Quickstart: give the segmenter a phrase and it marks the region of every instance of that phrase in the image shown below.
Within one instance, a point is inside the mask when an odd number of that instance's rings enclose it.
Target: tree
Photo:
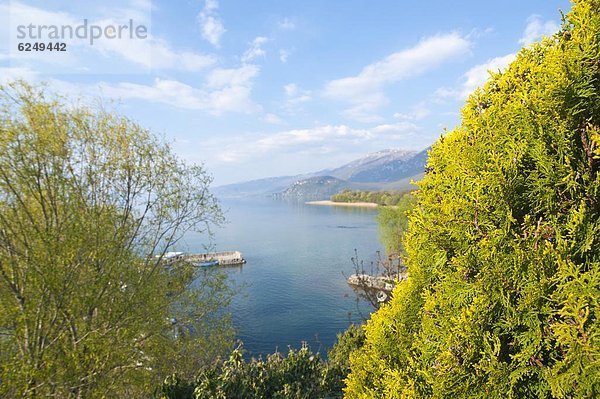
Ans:
[[[397,202],[394,206],[381,207],[377,218],[380,232],[380,239],[388,254],[404,255],[404,249],[402,243],[402,239],[408,228],[408,214],[415,204],[415,197],[411,194],[404,194]]]
[[[191,266],[182,262],[166,263],[162,256],[189,230],[206,231],[211,224],[220,222],[222,218],[217,202],[208,191],[210,179],[202,167],[186,165],[173,154],[170,147],[133,122],[99,108],[71,105],[61,98],[21,82],[1,87],[0,99],[0,396],[86,398],[140,394],[172,372],[186,373],[223,352],[231,335],[228,320],[217,313],[231,295],[221,275],[211,274],[199,279]]]
[[[351,355],[351,373],[347,380],[347,398],[451,397],[462,398],[591,398],[600,396],[600,152],[600,2],[596,0],[576,0],[559,33],[521,51],[505,73],[494,74],[484,87],[470,96],[463,110],[461,126],[440,138],[429,154],[428,171],[417,192],[417,205],[409,218],[409,229],[406,239],[408,280],[395,289],[392,300],[375,313],[367,324],[365,346]]]

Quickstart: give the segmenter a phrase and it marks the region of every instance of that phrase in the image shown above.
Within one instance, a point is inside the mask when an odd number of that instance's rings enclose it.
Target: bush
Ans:
[[[362,347],[365,339],[365,334],[362,326],[353,324],[344,332],[337,335],[337,341],[328,353],[328,361],[330,368],[337,370],[344,378],[350,372],[350,363],[349,361],[350,353]]]
[[[305,343],[299,350],[289,349],[287,356],[276,353],[267,356],[266,360],[260,359],[243,360],[243,350],[239,348],[235,349],[226,360],[202,369],[194,382],[187,382],[174,375],[167,378],[157,390],[155,396],[162,399],[239,398],[292,398],[296,399],[331,398],[338,398],[342,396],[343,381],[349,371],[348,357],[351,352],[359,348],[364,340],[363,327],[352,325],[347,331],[338,335],[338,341],[330,351],[328,361],[323,361],[318,354],[312,353]]]
[[[320,358],[318,354],[313,354],[307,346],[303,345],[299,350],[290,349],[286,357],[278,353],[268,355],[266,359],[253,359],[249,361],[243,361],[243,351],[239,348],[235,349],[225,361],[216,363],[212,366],[202,369],[193,383],[187,383],[174,376],[167,378],[157,391],[157,396],[161,398],[176,399],[192,398],[196,399],[233,398],[310,398],[337,397],[341,396],[341,388],[332,382],[331,376],[327,372],[327,365]],[[332,392],[332,388],[338,388],[337,395]]]
[[[374,314],[367,324],[365,346],[351,355],[351,373],[347,380],[346,395],[350,398],[451,397],[456,398],[588,398],[600,396],[600,152],[600,2],[596,0],[576,0],[558,35],[522,50],[506,72],[493,75],[484,88],[471,95],[464,108],[461,126],[438,141],[429,154],[428,173],[419,185],[418,204],[409,217],[409,231],[405,239],[409,279],[394,290],[392,301]]]
[[[405,251],[402,243],[404,235],[408,229],[408,215],[414,206],[416,201],[415,196],[411,194],[404,194],[397,202],[395,207],[385,207],[381,208],[377,217],[380,235],[380,239],[388,254],[405,255]]]

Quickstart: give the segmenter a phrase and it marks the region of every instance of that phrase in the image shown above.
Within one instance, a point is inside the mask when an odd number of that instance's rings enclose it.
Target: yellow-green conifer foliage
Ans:
[[[405,241],[410,278],[396,289],[392,301],[374,314],[366,326],[366,345],[351,356],[351,373],[347,380],[346,397],[354,398],[446,397],[451,398],[589,398],[600,396],[600,147],[600,0],[575,0],[558,34],[521,51],[506,72],[493,75],[484,87],[471,95],[463,109],[461,126],[441,138],[429,153],[429,172],[420,184],[417,208],[411,213],[409,232]]]

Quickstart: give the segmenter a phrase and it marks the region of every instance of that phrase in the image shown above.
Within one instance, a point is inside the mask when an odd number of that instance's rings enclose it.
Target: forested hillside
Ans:
[[[364,202],[375,203],[382,206],[397,206],[405,195],[410,191],[359,191],[345,190],[337,194],[331,196],[331,201],[335,202],[348,203]]]

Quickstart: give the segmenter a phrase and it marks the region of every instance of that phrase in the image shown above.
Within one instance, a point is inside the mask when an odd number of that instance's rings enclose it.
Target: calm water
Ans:
[[[251,355],[272,353],[276,349],[286,351],[289,344],[298,348],[302,341],[307,341],[313,350],[324,351],[334,343],[336,334],[346,329],[350,321],[356,322],[367,316],[372,309],[365,302],[358,303],[353,290],[347,285],[345,277],[353,273],[354,267],[351,259],[357,249],[359,258],[367,264],[376,260],[380,248],[376,219],[377,211],[373,209],[314,206],[268,199],[221,201],[229,223],[215,232],[214,243],[216,250],[240,250],[248,261],[243,267],[221,268],[235,281],[245,286],[230,307],[239,338]],[[186,241],[189,251],[202,251],[205,240],[190,235]]]

